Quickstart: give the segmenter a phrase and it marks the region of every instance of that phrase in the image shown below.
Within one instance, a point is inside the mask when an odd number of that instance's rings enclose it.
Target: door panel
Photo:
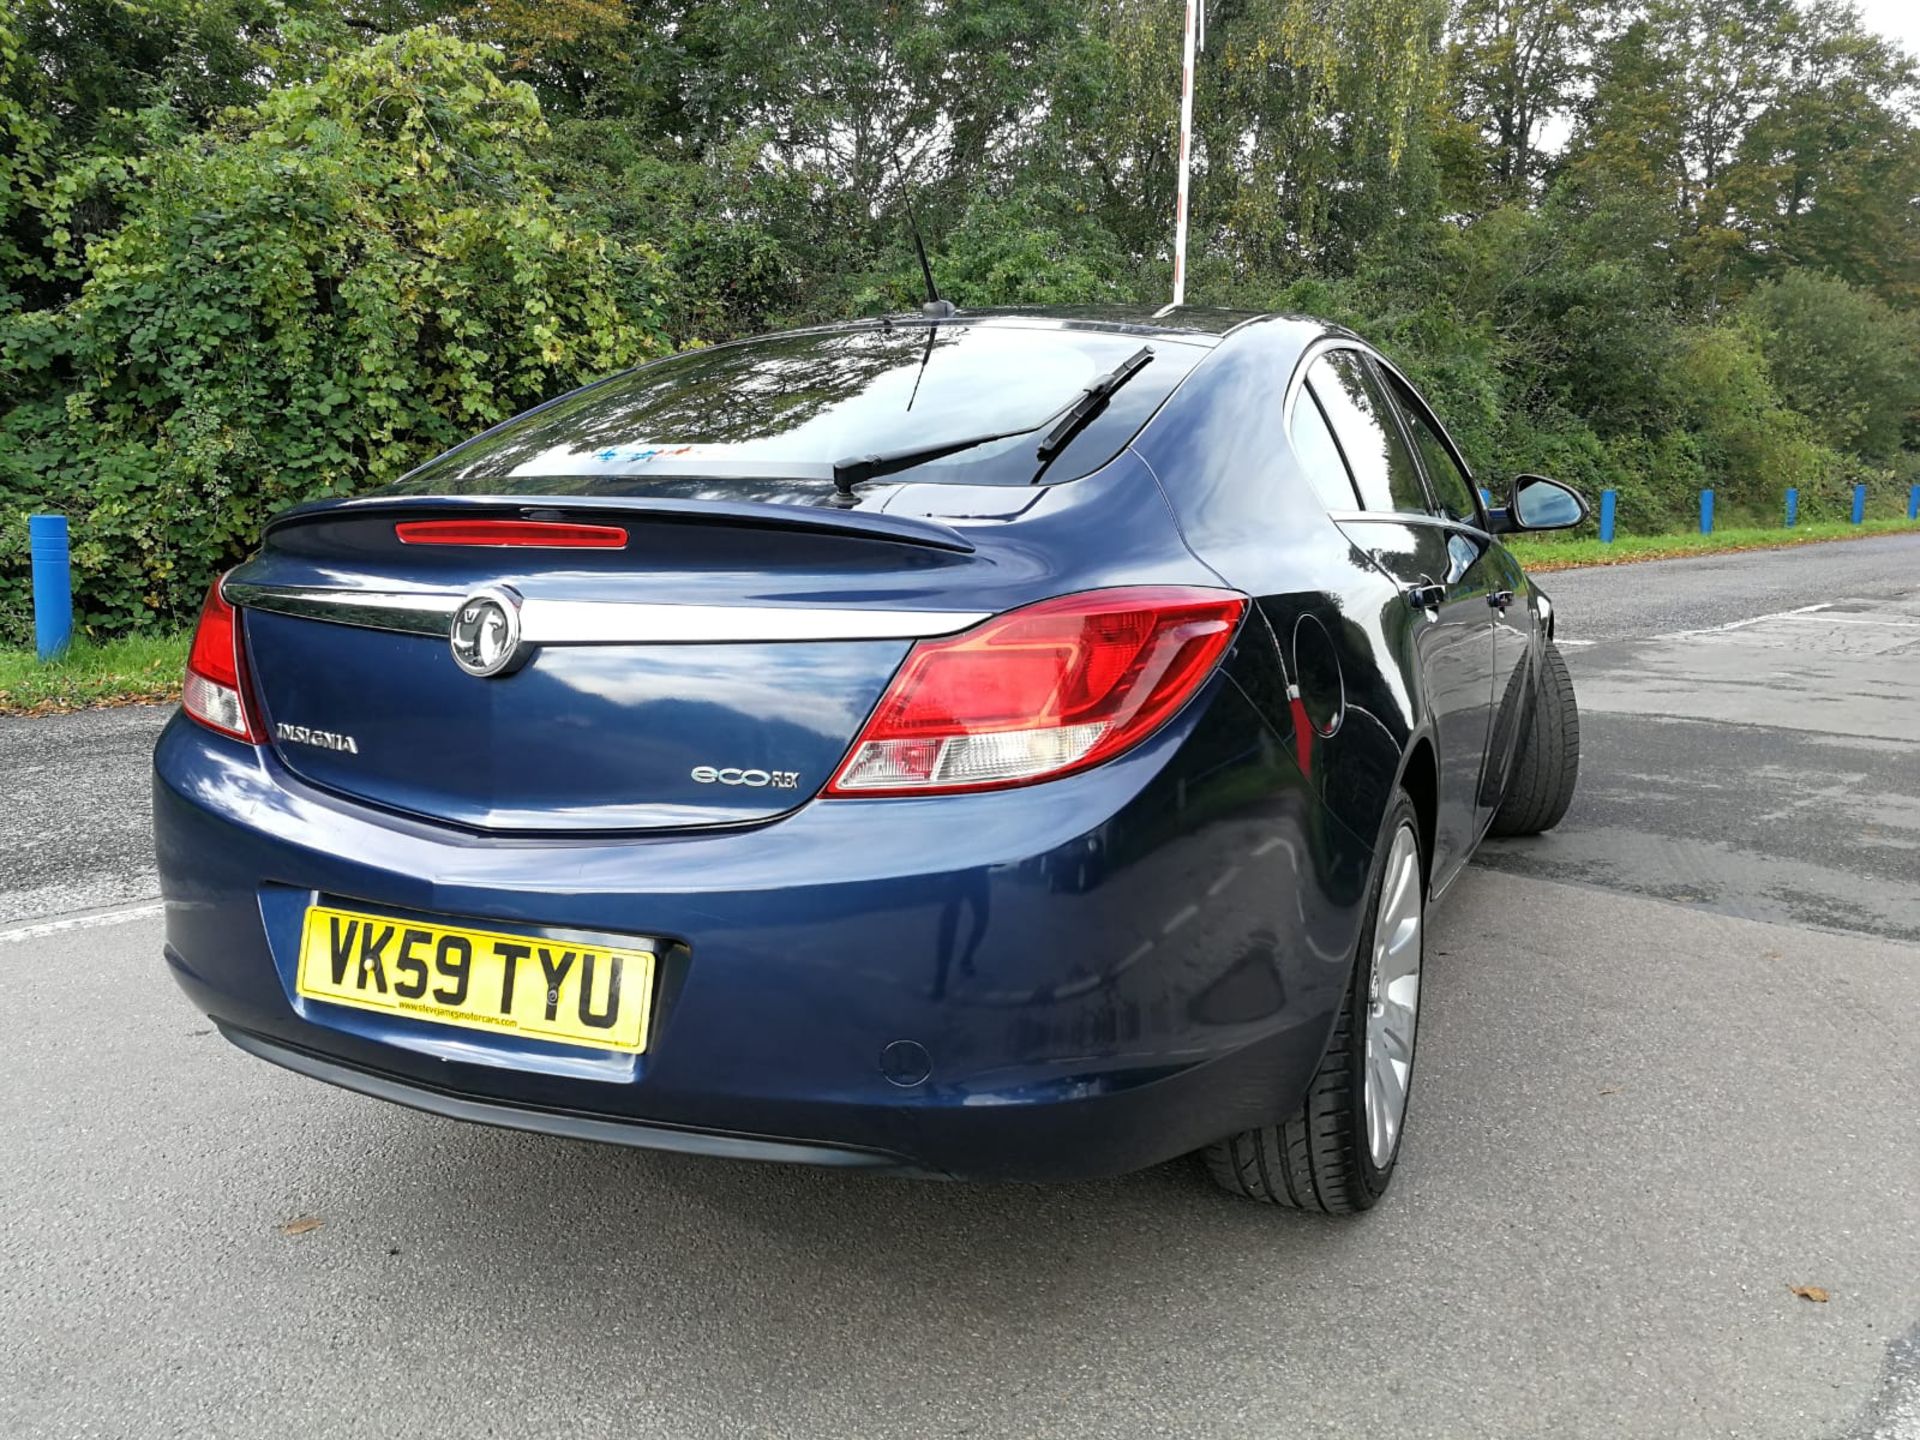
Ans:
[[[1502,794],[1518,725],[1512,702],[1524,693],[1528,609],[1523,577],[1511,557],[1487,535],[1482,507],[1473,481],[1429,408],[1406,381],[1376,360],[1369,367],[1418,458],[1429,496],[1430,514],[1447,522],[1448,548],[1456,569],[1449,593],[1471,594],[1486,634],[1481,681],[1485,722],[1480,729],[1481,758],[1474,765],[1458,754],[1442,757],[1442,792],[1451,792],[1452,821],[1464,836],[1458,858],[1463,861],[1476,844]]]
[[[1528,580],[1518,562],[1501,545],[1490,545],[1486,563],[1496,592],[1512,594],[1511,603],[1494,610],[1494,714],[1479,804],[1481,828],[1488,824],[1504,795],[1513,766],[1535,676],[1530,662],[1535,621]]]
[[[1493,706],[1494,638],[1490,595],[1496,587],[1487,557],[1493,543],[1483,534],[1436,522],[1451,516],[1432,494],[1409,431],[1408,414],[1415,408],[1399,391],[1399,382],[1358,352],[1342,350],[1315,359],[1306,377],[1351,467],[1367,515],[1342,521],[1354,543],[1404,588],[1440,585],[1445,598],[1435,607],[1410,614],[1413,640],[1435,737],[1439,774],[1432,885],[1437,894],[1469,855],[1480,831],[1479,800]]]
[[[1435,610],[1413,614],[1414,643],[1433,721],[1440,775],[1433,867],[1434,890],[1443,886],[1470,854],[1479,826],[1477,801],[1490,720],[1489,666],[1491,657],[1488,543],[1436,525],[1353,517],[1340,523],[1352,542],[1404,588],[1433,583],[1445,587],[1446,600]]]

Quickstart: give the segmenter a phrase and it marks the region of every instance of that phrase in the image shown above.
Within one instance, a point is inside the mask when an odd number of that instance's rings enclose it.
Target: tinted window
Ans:
[[[1437,512],[1453,519],[1478,526],[1482,522],[1471,482],[1454,460],[1445,443],[1422,416],[1420,408],[1391,376],[1382,375],[1393,393],[1403,419],[1423,462],[1428,483],[1438,507]]]
[[[1323,504],[1330,510],[1347,510],[1356,507],[1358,501],[1344,460],[1310,389],[1303,389],[1296,400],[1289,433],[1296,457]]]
[[[1414,455],[1368,367],[1357,352],[1341,350],[1327,353],[1314,361],[1308,378],[1346,457],[1365,510],[1427,512],[1428,504]]]
[[[767,338],[689,352],[575,393],[435,462],[404,482],[405,490],[472,488],[477,481],[563,477],[620,477],[654,482],[701,481],[701,494],[726,499],[730,483],[747,492],[770,474],[816,479],[836,461],[1008,432],[1029,432],[925,463],[909,472],[914,481],[1026,484],[1036,475],[1034,430],[1050,421],[1091,382],[1148,344],[1155,358],[1129,380],[1046,474],[1049,481],[1071,478],[1111,459],[1206,350],[1177,340],[1083,329],[961,323],[902,323]]]

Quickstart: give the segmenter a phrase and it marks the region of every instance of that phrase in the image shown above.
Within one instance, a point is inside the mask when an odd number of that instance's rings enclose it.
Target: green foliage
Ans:
[[[560,123],[543,157],[546,175],[577,230],[618,236],[659,254],[673,280],[658,296],[663,322],[676,345],[761,331],[798,307],[811,262],[801,237],[783,229],[782,221],[799,199],[782,176],[765,174],[755,166],[757,148],[750,140],[700,162],[658,155],[638,126],[627,120],[577,119]]]
[[[944,294],[963,306],[1099,304],[1127,300],[1128,259],[1114,238],[1081,206],[1051,188],[1023,189],[1004,199],[985,197],[973,203],[947,238],[937,258],[936,276]]]
[[[1509,203],[1527,200],[1550,163],[1540,146],[1542,128],[1555,109],[1562,105],[1579,73],[1578,49],[1585,38],[1584,27],[1597,7],[1581,0],[1460,0],[1453,17],[1450,58],[1458,107],[1483,137],[1487,184],[1481,195]]]
[[[1920,318],[1898,312],[1877,297],[1832,278],[1805,271],[1793,271],[1761,285],[1746,302],[1745,311],[1757,328],[1769,370],[1785,403],[1808,418],[1825,444],[1875,462],[1889,462],[1898,451],[1906,424],[1920,415]]]
[[[524,178],[543,128],[532,92],[501,77],[489,51],[430,31],[412,31],[342,56],[312,83],[286,88],[149,161],[125,226],[90,247],[85,288],[61,310],[17,317],[0,328],[0,375],[46,398],[15,406],[4,422],[0,488],[14,521],[32,506],[57,506],[74,518],[77,589],[82,622],[109,630],[189,616],[211,573],[249,550],[266,515],[292,502],[389,480],[436,450],[563,389],[659,349],[659,264],[651,252],[574,230],[544,192]]]
[[[912,205],[944,291],[966,305],[1163,303],[1170,281],[1180,87],[1180,8],[1153,0],[771,0],[744,6],[685,0],[0,0],[0,637],[25,633],[25,514],[49,506],[73,516],[82,621],[102,633],[183,618],[214,567],[251,547],[263,517],[286,502],[374,485],[495,419],[661,348],[919,303],[922,287],[905,220]],[[1305,311],[1345,322],[1382,345],[1432,397],[1485,485],[1531,469],[1617,492],[1625,530],[1690,526],[1699,488],[1714,486],[1724,513],[1771,522],[1790,483],[1810,518],[1843,514],[1854,482],[1889,506],[1920,469],[1920,89],[1913,59],[1866,31],[1845,0],[1216,0],[1196,78],[1188,295],[1196,303]]]
[[[27,206],[29,189],[33,186],[47,136],[45,125],[19,93],[21,75],[31,66],[25,58],[15,19],[6,7],[0,7],[0,315],[19,304],[14,287],[30,274],[33,264],[30,254],[13,233]]]
[[[1780,405],[1755,335],[1743,326],[1722,325],[1683,332],[1669,375],[1676,403],[1695,441],[1705,479],[1730,513],[1760,514],[1772,510],[1786,487],[1798,487],[1811,499],[1837,474],[1837,456],[1819,444],[1807,419]]]

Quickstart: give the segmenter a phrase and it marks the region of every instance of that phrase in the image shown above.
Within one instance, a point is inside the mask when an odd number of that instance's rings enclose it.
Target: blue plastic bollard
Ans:
[[[72,599],[67,517],[56,515],[29,516],[29,528],[37,658],[43,663],[60,657],[70,647],[72,627]]]
[[[1615,537],[1616,505],[1617,497],[1614,489],[1602,490],[1600,499],[1599,538],[1602,543],[1612,543]]]
[[[1920,519],[1920,484],[1914,484],[1910,489],[1908,519]]]
[[[1700,533],[1704,535],[1711,534],[1713,529],[1714,501],[1714,492],[1711,488],[1700,491]]]
[[[1798,496],[1797,487],[1790,487],[1786,490],[1785,509],[1785,527],[1790,528],[1795,526],[1797,519],[1797,512]]]
[[[1856,484],[1853,488],[1853,495],[1851,521],[1855,526],[1863,523],[1867,486],[1863,484]]]

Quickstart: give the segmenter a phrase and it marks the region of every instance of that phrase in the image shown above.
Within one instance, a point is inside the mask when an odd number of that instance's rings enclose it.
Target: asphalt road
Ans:
[[[157,897],[150,823],[149,765],[154,742],[173,706],[140,706],[41,719],[0,718],[0,925]]]
[[[1185,1163],[1102,1184],[1049,1187],[946,1186],[625,1152],[457,1125],[323,1088],[230,1051],[162,973],[142,836],[151,712],[1,723],[0,978],[0,1435],[997,1436],[1496,1435],[1920,1438],[1920,537],[1548,576],[1584,708],[1582,789],[1553,836],[1492,845],[1434,916],[1418,1085],[1402,1170],[1388,1203],[1357,1222],[1312,1221],[1227,1198]]]
[[[1538,580],[1554,599],[1566,623],[1560,634],[1592,642],[1637,638],[1716,626],[1846,597],[1884,599],[1912,594],[1920,581],[1920,535],[1905,534],[1757,552],[1734,552],[1691,559],[1549,573]]]

